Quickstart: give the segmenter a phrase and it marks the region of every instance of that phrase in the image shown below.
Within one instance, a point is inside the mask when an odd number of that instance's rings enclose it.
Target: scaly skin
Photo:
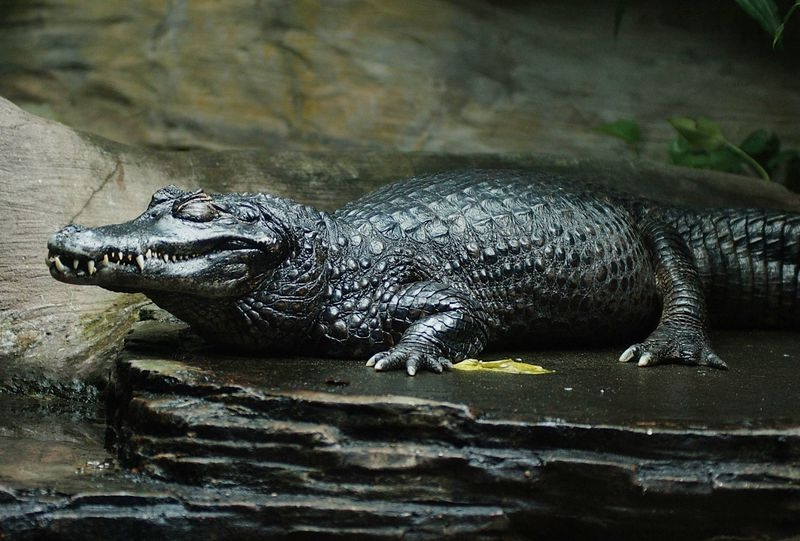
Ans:
[[[715,320],[758,325],[743,314],[731,316],[731,305],[745,313],[766,305],[772,325],[800,327],[798,268],[800,261],[800,216],[749,210],[717,210],[702,212],[660,207],[650,202],[531,173],[508,171],[469,171],[425,176],[390,185],[329,214],[287,200],[260,194],[208,194],[168,187],[156,193],[147,211],[131,222],[91,229],[67,226],[50,238],[48,262],[53,276],[65,282],[96,285],[116,291],[142,292],[213,341],[266,355],[297,352],[339,357],[364,357],[377,370],[404,368],[412,375],[422,368],[438,372],[492,344],[586,344],[641,340],[623,352],[620,361],[636,361],[642,366],[673,362],[724,367],[706,337],[709,312]]]

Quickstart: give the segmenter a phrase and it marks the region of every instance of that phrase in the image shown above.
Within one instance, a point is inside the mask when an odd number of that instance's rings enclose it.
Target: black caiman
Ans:
[[[438,372],[490,345],[587,344],[635,341],[619,358],[645,366],[669,362],[726,367],[709,345],[708,325],[800,328],[800,215],[750,209],[686,209],[659,205],[650,201],[531,172],[477,170],[426,175],[388,185],[331,213],[267,194],[211,194],[168,186],[155,193],[145,213],[130,222],[93,228],[68,225],[51,236],[47,260],[52,276],[65,283],[97,285],[113,291],[141,292],[211,341],[263,355],[302,353],[334,357],[365,358],[376,371],[403,368],[412,375],[422,368]]]

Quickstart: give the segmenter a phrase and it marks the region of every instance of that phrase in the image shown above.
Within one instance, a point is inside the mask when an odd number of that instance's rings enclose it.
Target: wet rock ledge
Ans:
[[[543,377],[453,372],[443,375],[375,374],[360,362],[312,358],[260,360],[211,351],[179,324],[151,320],[136,326],[117,362],[108,402],[108,432],[123,468],[107,476],[102,486],[72,488],[73,494],[48,495],[16,489],[0,492],[1,533],[23,539],[43,533],[80,532],[83,538],[122,539],[137,531],[160,539],[176,535],[333,539],[556,538],[696,539],[730,536],[743,539],[784,539],[800,531],[800,413],[790,405],[800,393],[796,337],[791,333],[715,333],[717,348],[734,368],[728,372],[677,366],[643,370],[614,362],[616,350],[526,352],[522,358],[557,370]]]

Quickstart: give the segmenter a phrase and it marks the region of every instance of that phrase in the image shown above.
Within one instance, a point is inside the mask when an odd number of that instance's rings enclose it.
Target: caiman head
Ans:
[[[160,294],[180,294],[216,298],[241,296],[257,287],[292,251],[293,238],[283,219],[260,202],[269,196],[230,194],[210,196],[202,191],[188,192],[169,185],[155,193],[146,211],[137,218],[128,222],[92,228],[69,225],[54,234],[49,241],[47,261],[52,276],[62,282],[100,286],[113,291],[140,292],[156,297]]]

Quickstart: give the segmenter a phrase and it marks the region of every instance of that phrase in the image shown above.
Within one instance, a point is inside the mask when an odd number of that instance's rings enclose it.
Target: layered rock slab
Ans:
[[[37,539],[43,536],[109,539],[241,536],[245,538],[494,539],[556,538],[685,539],[785,539],[800,532],[800,419],[793,405],[800,388],[796,375],[798,356],[793,332],[715,332],[713,338],[718,350],[732,366],[730,371],[674,366],[646,369],[616,362],[617,349],[517,351],[513,355],[556,371],[542,376],[458,372],[410,378],[401,373],[376,374],[358,361],[313,358],[259,359],[212,350],[178,321],[153,320],[136,324],[117,360],[108,399],[109,448],[102,447],[102,428],[88,411],[51,415],[37,437],[24,404],[6,408],[0,424],[0,444],[29,442],[23,455],[6,455],[17,467],[0,469],[0,533],[9,539]],[[32,475],[51,456],[45,479]]]
[[[405,533],[413,532],[421,515],[449,517],[428,532],[433,537],[496,534],[524,537],[534,530],[546,537],[570,532],[576,539],[601,533],[616,538],[660,538],[679,532],[691,539],[757,533],[778,538],[800,530],[796,509],[800,502],[800,420],[791,404],[800,391],[795,377],[798,359],[793,333],[716,333],[717,350],[735,367],[729,372],[687,367],[644,369],[615,363],[616,350],[524,352],[522,360],[543,363],[557,372],[542,376],[460,373],[409,378],[401,374],[375,374],[360,361],[301,358],[267,360],[233,356],[206,348],[184,329],[153,322],[136,328],[118,362],[109,413],[122,463],[155,479],[193,486],[322,500],[351,501],[354,509],[403,511]],[[340,515],[322,521],[329,532],[346,532]]]

